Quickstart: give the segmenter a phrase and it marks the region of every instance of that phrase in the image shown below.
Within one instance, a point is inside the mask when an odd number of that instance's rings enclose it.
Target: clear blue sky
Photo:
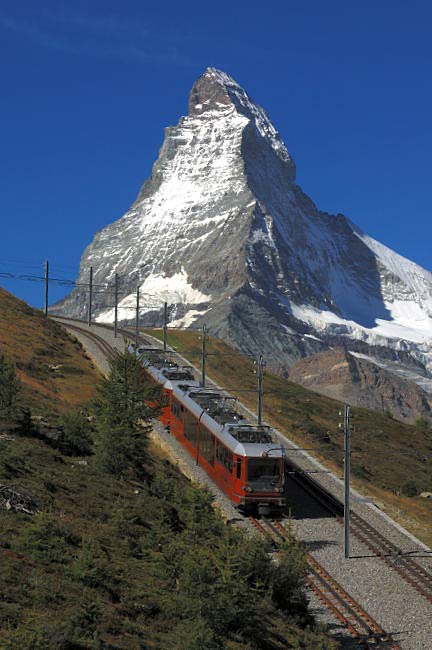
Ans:
[[[345,213],[367,233],[424,266],[431,269],[432,224],[430,198],[432,138],[432,41],[431,37],[432,5],[428,2],[277,1],[145,2],[141,0],[43,1],[24,0],[17,3],[0,2],[0,54],[2,62],[0,140],[1,172],[0,189],[1,207],[0,271],[33,272],[48,257],[57,276],[74,278],[81,252],[99,229],[124,214],[150,171],[163,139],[163,127],[176,123],[187,110],[187,96],[192,84],[208,65],[220,68],[232,75],[268,112],[298,165],[298,182],[322,210]],[[43,288],[36,283],[0,281],[2,285],[39,307]]]

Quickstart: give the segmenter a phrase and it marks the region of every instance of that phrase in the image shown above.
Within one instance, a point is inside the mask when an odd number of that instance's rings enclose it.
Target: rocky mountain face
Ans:
[[[393,364],[398,370],[412,372],[411,381],[426,381],[432,370],[432,274],[368,237],[342,214],[333,215],[320,211],[296,183],[296,166],[265,111],[227,74],[210,67],[194,84],[189,97],[189,114],[174,127],[166,128],[164,141],[150,178],[143,185],[134,204],[123,217],[99,231],[82,256],[78,287],[54,309],[65,315],[84,317],[87,311],[87,290],[89,267],[93,265],[95,285],[106,287],[94,296],[94,311],[98,321],[113,321],[113,282],[116,272],[120,277],[119,319],[133,319],[136,287],[141,289],[141,321],[152,325],[161,321],[161,305],[166,300],[170,306],[171,326],[199,326],[206,322],[210,331],[249,354],[265,353],[269,365],[283,373],[298,359],[339,345]]]
[[[384,363],[378,363],[365,355],[337,348],[296,361],[289,371],[290,380],[300,384],[320,394],[369,409],[381,412],[387,412],[397,419],[406,422],[413,423],[419,418],[431,418],[431,398],[424,389],[408,378],[389,370]]]

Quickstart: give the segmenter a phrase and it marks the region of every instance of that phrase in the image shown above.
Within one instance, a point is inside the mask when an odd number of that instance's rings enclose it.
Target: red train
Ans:
[[[285,505],[284,484],[285,453],[283,447],[273,441],[270,427],[256,425],[247,420],[237,411],[235,399],[216,389],[203,387],[196,381],[191,367],[176,365],[164,351],[153,348],[131,346],[130,350],[139,355],[148,374],[155,382],[163,387],[164,401],[160,419],[167,429],[183,446],[196,461],[235,504],[244,511],[258,511],[259,515],[282,509]]]

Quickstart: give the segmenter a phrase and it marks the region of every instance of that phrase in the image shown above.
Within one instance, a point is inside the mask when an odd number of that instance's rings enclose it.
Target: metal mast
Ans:
[[[346,403],[344,410],[344,553],[345,559],[348,559],[350,555],[350,432],[350,406]]]
[[[94,267],[90,266],[89,275],[89,292],[88,313],[88,325],[91,326],[92,320],[92,303],[93,281],[93,268]]]
[[[204,388],[206,384],[206,353],[207,333],[207,329],[205,323],[202,328],[202,339],[201,362],[201,384]]]
[[[263,408],[264,386],[264,363],[263,356],[264,355],[260,354],[257,361],[258,373],[258,425],[261,426],[263,418]]]
[[[45,316],[48,316],[48,312],[49,284],[49,263],[47,259],[45,262],[45,301],[44,310]]]
[[[167,302],[164,302],[164,314],[163,335],[163,349],[165,353],[167,350],[167,345],[168,327],[167,329],[168,321],[168,307]]]
[[[118,275],[116,272],[115,276],[115,280],[114,299],[114,336],[116,339],[117,335],[118,315]]]
[[[135,330],[135,342],[136,348],[138,348],[139,338],[139,320],[140,298],[140,288],[138,284],[136,292],[136,309]]]

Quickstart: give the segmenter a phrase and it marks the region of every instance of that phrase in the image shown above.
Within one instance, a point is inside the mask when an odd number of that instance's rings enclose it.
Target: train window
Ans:
[[[173,399],[172,406],[172,412],[175,417],[179,418],[180,416],[180,406],[177,400]]]
[[[256,458],[248,460],[248,481],[261,481],[278,479],[280,476],[280,461],[272,459],[260,459]]]
[[[196,447],[197,443],[197,431],[198,425],[196,420],[194,416],[186,410],[184,412],[184,434],[187,439]]]
[[[199,452],[202,457],[208,462],[212,465],[214,465],[214,448],[215,440],[213,434],[204,427],[200,425],[199,438]]]
[[[242,462],[241,458],[238,458],[236,462],[236,475],[237,479],[239,479],[241,478],[241,474]]]
[[[232,472],[233,464],[233,456],[231,452],[223,445],[220,442],[217,447],[217,451],[216,455],[220,463],[223,464],[230,473]]]

